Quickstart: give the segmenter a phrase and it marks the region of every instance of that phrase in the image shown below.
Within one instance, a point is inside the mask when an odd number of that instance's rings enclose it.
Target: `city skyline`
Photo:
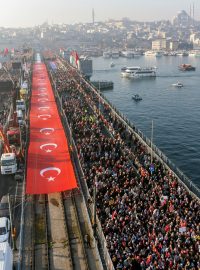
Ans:
[[[200,12],[198,0],[189,1],[191,0],[143,0],[109,0],[109,2],[104,0],[99,1],[97,0],[81,0],[72,2],[68,0],[60,0],[56,2],[51,0],[43,0],[41,1],[37,0],[33,1],[21,0],[16,1],[8,0],[6,2],[2,2],[1,5],[0,27],[28,27],[42,24],[46,21],[51,24],[54,23],[62,23],[71,24],[83,22],[84,23],[92,22],[92,11],[94,8],[94,21],[105,21],[109,19],[120,19],[124,17],[127,17],[132,20],[141,21],[172,20],[179,10],[184,10],[193,16],[193,6],[194,8],[194,16],[195,20],[200,20]]]

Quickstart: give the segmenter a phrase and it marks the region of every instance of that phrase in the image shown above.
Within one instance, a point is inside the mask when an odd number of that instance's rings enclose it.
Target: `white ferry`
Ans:
[[[121,76],[124,77],[130,77],[130,74],[136,71],[142,69],[138,66],[135,66],[131,67],[125,67],[121,68]]]
[[[151,77],[156,77],[156,68],[154,67],[147,68],[135,67],[129,67],[125,68],[125,67],[121,69],[121,73],[122,77],[130,78],[134,78]]]
[[[147,51],[143,54],[146,56],[149,56],[160,57],[164,54],[163,53],[159,51]]]

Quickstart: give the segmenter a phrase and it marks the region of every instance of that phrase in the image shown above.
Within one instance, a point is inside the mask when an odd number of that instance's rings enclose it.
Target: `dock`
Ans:
[[[111,81],[91,81],[91,84],[96,88],[99,90],[104,90],[113,89],[114,85],[115,84]]]

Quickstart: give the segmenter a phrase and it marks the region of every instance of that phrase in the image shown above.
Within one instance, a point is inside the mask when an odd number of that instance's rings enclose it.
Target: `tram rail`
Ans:
[[[73,269],[86,270],[90,270],[86,251],[86,244],[84,241],[84,235],[83,228],[81,225],[81,218],[78,209],[78,207],[80,203],[79,199],[73,190],[70,192],[64,192],[62,193],[64,209],[66,217],[66,222],[69,240],[69,245],[71,250],[73,265]]]

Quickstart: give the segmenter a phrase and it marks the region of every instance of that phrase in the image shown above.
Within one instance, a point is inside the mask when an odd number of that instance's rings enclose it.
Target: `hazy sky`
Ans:
[[[0,0],[0,26],[10,27],[28,26],[32,26],[40,24],[48,20],[49,23],[66,23],[71,24],[79,22],[92,22],[92,8],[94,8],[96,21],[104,21],[111,18],[114,19],[119,19],[124,17],[128,17],[131,19],[141,21],[150,21],[163,19],[167,19],[171,20],[176,13],[180,10],[186,10],[189,15],[190,9],[194,2],[195,12],[195,19],[200,20],[200,0]]]

